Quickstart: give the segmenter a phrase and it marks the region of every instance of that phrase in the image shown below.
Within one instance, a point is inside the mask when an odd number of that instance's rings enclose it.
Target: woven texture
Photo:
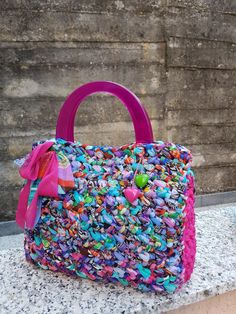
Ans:
[[[118,283],[129,285],[143,291],[167,292],[172,293],[177,289],[189,278],[193,265],[193,257],[195,253],[193,198],[193,174],[191,170],[191,154],[185,147],[171,143],[157,142],[150,144],[131,144],[120,147],[94,146],[83,145],[79,143],[70,143],[63,140],[56,140],[50,151],[54,151],[57,155],[59,167],[58,198],[40,197],[38,201],[38,213],[34,229],[25,229],[25,250],[27,260],[44,269],[63,272],[69,275],[100,281]],[[134,189],[138,193],[131,203],[126,196],[127,189]],[[41,178],[32,182],[32,192],[36,190]],[[34,147],[42,143],[35,143]],[[67,174],[64,179],[62,174]]]

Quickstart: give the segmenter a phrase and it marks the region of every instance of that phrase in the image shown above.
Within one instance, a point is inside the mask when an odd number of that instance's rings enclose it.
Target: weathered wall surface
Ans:
[[[0,219],[13,219],[21,181],[13,164],[14,159],[30,151],[32,141],[53,136],[58,112],[61,104],[69,92],[78,86],[90,80],[113,80],[125,85],[140,96],[151,118],[156,139],[169,140],[183,144],[193,150],[198,193],[235,190],[236,186],[236,41],[236,2],[232,0],[198,0],[145,0],[94,1],[80,0],[1,0],[0,41],[1,91],[0,104]],[[92,96],[83,104],[77,116],[76,131],[77,137],[80,141],[92,143],[123,144],[134,140],[133,129],[128,115],[123,106],[111,97]]]

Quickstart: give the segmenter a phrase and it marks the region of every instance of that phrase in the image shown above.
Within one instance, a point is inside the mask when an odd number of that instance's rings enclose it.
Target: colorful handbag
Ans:
[[[75,277],[87,278],[97,281],[120,283],[125,286],[130,285],[142,291],[165,292],[171,293],[178,289],[189,279],[193,269],[196,249],[194,211],[194,177],[191,168],[191,153],[184,146],[167,142],[154,141],[150,121],[145,110],[136,96],[124,87],[112,82],[101,81],[85,84],[71,93],[66,100],[60,112],[56,130],[56,138],[34,143],[32,151],[21,163],[20,174],[26,181],[20,195],[16,217],[16,221],[25,231],[25,254],[28,261],[44,269],[62,272]],[[117,96],[127,108],[134,123],[136,142],[119,147],[103,146],[93,146],[74,142],[73,128],[76,111],[82,101],[88,96],[97,92],[104,92]]]

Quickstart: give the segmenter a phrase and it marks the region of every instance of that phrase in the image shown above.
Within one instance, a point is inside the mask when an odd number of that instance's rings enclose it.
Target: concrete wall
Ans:
[[[90,80],[113,80],[125,85],[136,93],[142,100],[151,118],[156,139],[168,140],[181,143],[192,149],[197,182],[197,193],[205,193],[236,190],[236,103],[236,2],[232,0],[195,0],[119,0],[115,1],[59,0],[0,0],[0,45],[1,86],[0,109],[0,219],[13,219],[21,181],[13,164],[14,159],[30,151],[32,141],[53,136],[58,112],[61,104],[69,92],[78,86]],[[77,138],[83,142],[96,143],[123,144],[134,140],[132,125],[124,107],[111,97],[101,96],[92,96],[84,103],[77,114],[76,130]]]

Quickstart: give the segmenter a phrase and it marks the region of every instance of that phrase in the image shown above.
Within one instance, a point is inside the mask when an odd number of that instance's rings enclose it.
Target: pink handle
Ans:
[[[123,86],[113,82],[105,81],[97,81],[88,83],[78,88],[71,93],[67,98],[60,111],[57,123],[56,132],[56,138],[61,138],[73,142],[74,140],[74,130],[73,132],[75,115],[78,108],[83,100],[90,95],[99,92],[105,92],[113,95],[120,99],[122,103],[126,106],[129,112],[133,122],[135,131],[136,141],[138,143],[149,143],[153,142],[153,134],[151,124],[148,115],[137,96]]]

